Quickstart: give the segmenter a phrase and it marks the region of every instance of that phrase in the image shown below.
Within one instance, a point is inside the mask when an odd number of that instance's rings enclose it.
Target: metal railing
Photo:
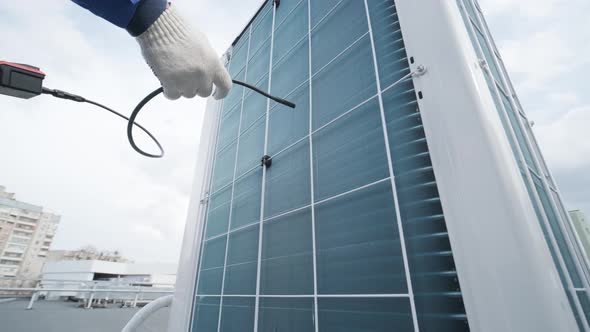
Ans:
[[[44,279],[42,280],[28,280],[20,282],[18,287],[3,287],[0,283],[0,295],[4,296],[19,295],[25,295],[30,296],[30,301],[26,309],[32,309],[35,302],[39,300],[39,297],[43,296],[47,299],[73,298],[83,302],[84,308],[89,309],[96,305],[111,303],[120,303],[122,307],[130,307],[135,308],[139,304],[145,304],[150,302],[163,295],[174,293],[174,284],[142,282],[136,282],[128,280],[93,281],[83,280],[66,280]],[[24,284],[31,285],[30,281],[36,281],[35,287],[23,287]]]

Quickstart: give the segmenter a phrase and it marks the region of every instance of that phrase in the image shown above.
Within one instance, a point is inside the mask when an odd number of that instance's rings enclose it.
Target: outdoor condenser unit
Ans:
[[[294,111],[236,86],[224,101],[210,101],[207,109],[169,331],[299,331],[470,331],[589,331],[589,269],[553,178],[549,172],[477,3],[473,0],[445,1],[419,0],[284,0],[266,1],[224,56],[231,75],[298,104]]]

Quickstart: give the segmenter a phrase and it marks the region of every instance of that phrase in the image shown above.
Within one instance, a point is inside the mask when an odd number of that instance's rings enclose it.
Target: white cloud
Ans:
[[[486,14],[491,15],[495,15],[508,13],[513,15],[523,16],[529,18],[542,18],[551,15],[560,4],[560,1],[556,0],[480,0],[481,5],[485,11]]]
[[[537,123],[534,130],[545,157],[569,208],[581,209],[590,214],[590,149],[586,133],[590,123],[590,94],[587,87],[587,78],[590,74],[590,21],[587,17],[590,7],[590,2],[586,0],[480,0],[493,34],[507,65],[509,73],[529,118]]]
[[[124,122],[107,113],[88,105],[77,104],[42,96],[26,101],[0,96],[0,151],[2,158],[0,165],[0,183],[15,191],[20,199],[45,206],[63,216],[53,248],[74,248],[86,245],[107,249],[118,249],[133,259],[140,261],[176,261],[179,254],[191,187],[197,146],[201,130],[205,101],[199,98],[172,102],[160,97],[147,107],[138,120],[158,137],[166,150],[166,157],[161,160],[150,160],[136,154],[127,144]],[[2,49],[2,59],[39,65],[48,74],[44,85],[77,93],[106,104],[128,114],[139,100],[159,84],[145,64],[134,41],[125,31],[118,29],[67,1],[42,1],[32,6],[29,1],[12,1],[0,3],[0,30],[5,38],[11,40],[11,47]],[[258,8],[260,1],[199,1],[178,0],[175,4],[182,8],[186,18],[207,33],[218,51],[224,51]],[[136,135],[141,146],[151,151],[156,147],[138,131]]]
[[[587,139],[588,127],[590,124],[590,107],[575,108],[564,114],[556,120],[551,123],[538,125],[535,131],[538,133],[540,144],[544,151],[549,164],[561,171],[571,171],[577,169],[588,169],[590,166],[590,140]]]
[[[565,92],[553,92],[548,94],[547,97],[550,100],[555,103],[567,106],[568,107],[580,103],[580,97],[576,93],[569,91]]]
[[[509,70],[511,72],[522,77],[520,87],[523,89],[538,89],[549,84],[551,80],[566,74],[577,66],[576,55],[575,48],[566,41],[560,32],[553,30],[546,30],[529,35],[526,39],[508,40],[501,42],[499,48]]]
[[[587,17],[590,7],[590,2],[583,0],[558,1],[554,0],[480,0],[486,13],[490,27],[498,44],[523,105],[530,119],[536,122],[534,130],[542,151],[559,186],[569,208],[578,208],[590,213],[590,146],[587,136],[587,129],[590,125],[590,97],[587,86],[587,78],[590,74],[590,21]]]

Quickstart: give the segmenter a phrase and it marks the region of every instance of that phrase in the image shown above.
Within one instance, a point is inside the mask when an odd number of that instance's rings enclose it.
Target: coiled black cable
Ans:
[[[164,155],[164,151],[161,147],[159,143],[152,135],[148,133],[148,134],[156,143],[160,149],[161,153],[158,155],[151,154],[146,152],[142,150],[136,145],[133,134],[133,125],[136,124],[135,120],[137,116],[144,106],[152,99],[159,94],[163,92],[163,88],[161,87],[152,92],[142,100],[138,104],[133,111],[130,116],[127,125],[127,129],[126,131],[128,140],[133,149],[140,154],[147,157],[154,158],[162,158]]]
[[[145,105],[155,97],[163,92],[163,88],[161,87],[152,92],[140,101],[134,109],[129,117],[127,117],[112,109],[99,103],[74,94],[59,90],[43,88],[41,93],[51,95],[57,98],[69,100],[82,103],[88,103],[103,109],[115,115],[128,121],[126,133],[129,142],[132,148],[138,153],[146,157],[153,158],[162,158],[165,153],[163,147],[155,137],[145,128],[134,121]],[[133,126],[137,126],[152,139],[160,151],[160,154],[153,154],[146,152],[139,148],[135,142],[133,135]],[[243,86],[252,90],[272,100],[291,108],[296,108],[295,104],[286,100],[271,95],[249,84],[237,80],[233,80],[234,84]]]

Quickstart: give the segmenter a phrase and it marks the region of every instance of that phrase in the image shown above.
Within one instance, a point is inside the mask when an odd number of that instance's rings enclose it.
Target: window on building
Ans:
[[[20,220],[32,223],[36,223],[37,221],[38,220],[33,218],[22,216],[20,216],[19,219]]]
[[[17,224],[16,227],[17,228],[19,229],[32,230],[35,228],[29,225],[19,224]]]
[[[9,260],[0,260],[0,265],[18,265],[21,264],[17,261]]]
[[[26,246],[13,244],[9,244],[6,249],[8,251],[24,251],[26,250]]]
[[[10,239],[11,244],[12,243],[21,244],[28,244],[30,240],[31,239],[14,238],[14,237]]]
[[[24,232],[15,230],[14,232],[13,230],[13,234],[19,236],[26,237],[30,237],[31,234],[29,233]]]

